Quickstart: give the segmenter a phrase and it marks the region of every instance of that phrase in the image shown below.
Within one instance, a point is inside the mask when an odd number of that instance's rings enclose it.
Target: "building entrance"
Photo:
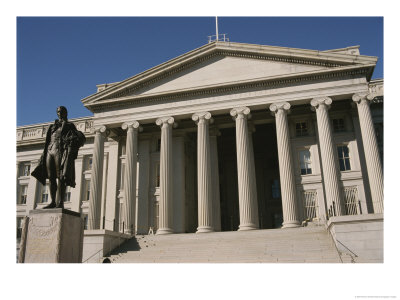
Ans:
[[[258,207],[260,227],[262,229],[280,228],[283,221],[279,171],[279,167],[276,132],[275,124],[269,123],[268,124],[256,125],[256,130],[253,134],[253,142],[257,185]]]
[[[276,131],[274,124],[263,124],[256,126],[256,130],[253,134],[253,141],[255,164],[257,189],[259,221],[259,225],[261,229],[280,228],[282,223],[282,207],[280,187],[279,169],[277,148]],[[221,135],[218,139],[218,151],[219,169],[220,191],[221,221],[221,231],[237,231],[240,223],[239,212],[238,187],[235,128],[228,128],[226,129],[221,129]]]

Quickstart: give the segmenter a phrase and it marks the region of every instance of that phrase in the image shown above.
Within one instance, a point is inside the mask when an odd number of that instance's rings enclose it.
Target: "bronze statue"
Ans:
[[[45,186],[47,177],[50,182],[50,191],[51,203],[43,209],[54,208],[64,208],[64,201],[66,186],[75,187],[75,170],[74,161],[77,157],[79,148],[83,146],[86,140],[84,134],[76,129],[75,125],[67,120],[67,109],[63,106],[57,107],[57,114],[59,119],[49,126],[46,134],[46,138],[44,150],[38,165],[32,173],[35,178]],[[57,191],[59,194],[58,203],[56,203],[57,195]]]

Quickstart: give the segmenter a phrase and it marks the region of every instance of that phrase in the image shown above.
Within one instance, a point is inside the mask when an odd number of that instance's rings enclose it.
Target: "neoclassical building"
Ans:
[[[87,144],[80,150],[76,163],[76,188],[67,190],[65,207],[81,213],[85,219],[85,241],[94,236],[109,237],[145,234],[152,231],[157,234],[200,233],[298,227],[305,220],[327,224],[331,218],[345,216],[379,216],[383,221],[383,80],[370,80],[378,58],[360,54],[358,46],[324,51],[320,51],[216,41],[184,54],[123,81],[97,85],[97,92],[82,99],[83,104],[94,116],[70,120],[87,136]],[[21,227],[22,219],[30,210],[42,208],[49,200],[48,186],[43,186],[30,176],[41,155],[49,123],[17,127],[17,228]]]

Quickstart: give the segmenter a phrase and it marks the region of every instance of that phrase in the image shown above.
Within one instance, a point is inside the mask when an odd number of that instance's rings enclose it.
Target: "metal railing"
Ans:
[[[219,36],[215,35],[208,36],[208,43],[210,43],[216,41],[229,42],[229,37],[228,39],[227,34],[219,34],[217,35]]]
[[[317,192],[314,190],[310,190],[308,191],[304,191],[302,195],[303,200],[304,218],[305,219],[313,220],[313,219],[317,217],[317,203],[316,198]]]
[[[346,215],[356,215],[361,214],[361,207],[360,202],[358,199],[358,190],[356,186],[353,186],[349,187],[345,187],[344,189],[345,203]]]

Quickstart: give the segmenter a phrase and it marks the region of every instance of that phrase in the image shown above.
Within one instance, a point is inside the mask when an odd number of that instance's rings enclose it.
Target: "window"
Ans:
[[[307,148],[307,150],[303,150],[299,151],[300,162],[300,166],[301,174],[302,175],[312,174],[311,160],[310,156],[310,152]]]
[[[67,186],[65,192],[65,196],[64,201],[66,202],[70,202],[71,200],[71,190],[70,186]]]
[[[296,124],[296,136],[307,136],[308,134],[308,126],[306,122],[299,122],[297,123]]]
[[[26,185],[21,185],[20,190],[20,195],[19,204],[26,204],[27,194],[28,186]]]
[[[88,171],[92,169],[92,156],[88,156],[86,157],[85,170]]]
[[[17,217],[17,238],[21,238],[22,232],[23,221],[23,217]]]
[[[123,190],[124,189],[125,171],[125,164],[123,163],[121,163],[121,174],[120,178],[121,178],[120,186],[120,190]]]
[[[160,185],[160,165],[159,161],[156,165],[156,187],[159,187]]]
[[[24,176],[30,176],[30,164],[27,163],[22,165],[21,174],[19,175]]]
[[[349,149],[347,145],[339,145],[341,146],[337,146],[337,147],[339,162],[340,171],[344,171],[351,170],[349,153]]]
[[[41,196],[40,203],[44,203],[48,202],[49,192],[49,185],[47,184],[42,187],[42,192]]]
[[[317,215],[317,205],[316,200],[317,192],[314,190],[310,190],[308,191],[304,191],[302,194],[303,203],[304,215],[304,219],[308,219],[310,220],[314,219]]]
[[[334,132],[344,132],[345,130],[345,123],[343,118],[338,118],[340,119],[333,119],[333,128]]]
[[[357,186],[351,186],[349,187],[345,187],[344,190],[346,215],[355,215],[359,214],[359,207],[361,212],[360,202],[358,198],[358,191]]]
[[[86,213],[84,216],[84,230],[87,230],[88,228],[88,216]]]
[[[85,201],[89,201],[90,197],[90,180],[86,180],[85,194],[86,198],[85,196]]]
[[[280,184],[278,179],[274,179],[272,183],[272,189],[271,187],[272,194],[272,198],[275,199],[279,199],[281,197],[280,190]]]

